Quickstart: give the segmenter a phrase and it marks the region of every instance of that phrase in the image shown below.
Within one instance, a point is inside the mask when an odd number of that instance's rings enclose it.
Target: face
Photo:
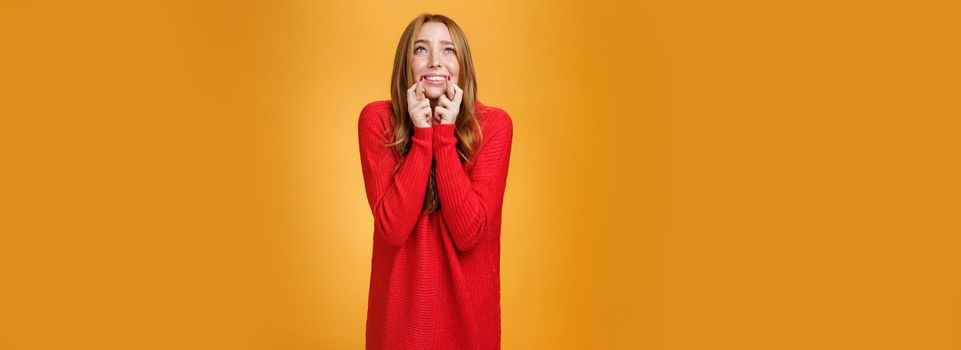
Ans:
[[[459,66],[456,53],[448,28],[443,23],[435,22],[429,22],[422,25],[419,32],[415,36],[411,69],[415,82],[423,80],[426,98],[436,99],[446,92],[447,84],[458,84]]]

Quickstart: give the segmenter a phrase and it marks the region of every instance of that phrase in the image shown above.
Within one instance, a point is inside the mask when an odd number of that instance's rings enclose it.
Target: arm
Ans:
[[[374,235],[381,238],[390,245],[396,247],[403,246],[412,231],[422,211],[432,160],[432,128],[427,128],[414,127],[411,148],[396,174],[392,172],[398,160],[392,150],[382,145],[388,141],[386,129],[390,126],[390,118],[386,109],[377,106],[372,103],[367,105],[361,113],[358,124],[362,169],[367,197],[374,219]]]
[[[506,183],[512,140],[512,122],[505,113],[496,126],[492,125],[489,135],[484,134],[483,144],[475,156],[476,162],[469,176],[463,167],[456,150],[457,139],[454,134],[455,124],[434,124],[434,153],[436,160],[436,180],[442,209],[441,213],[450,230],[454,244],[459,251],[470,251],[483,238],[496,214],[501,210]]]

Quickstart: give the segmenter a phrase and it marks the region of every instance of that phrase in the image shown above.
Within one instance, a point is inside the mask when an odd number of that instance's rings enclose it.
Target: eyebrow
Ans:
[[[429,41],[428,41],[424,39],[418,39],[413,43],[421,43],[421,42],[429,44]],[[446,41],[440,41],[441,44],[453,45],[453,43],[445,40]]]

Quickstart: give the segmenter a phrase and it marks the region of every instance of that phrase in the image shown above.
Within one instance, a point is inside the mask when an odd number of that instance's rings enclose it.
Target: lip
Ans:
[[[445,85],[447,81],[451,79],[450,75],[444,74],[435,74],[425,74],[420,77],[419,80],[424,81],[425,84],[430,85],[440,86]],[[428,77],[440,77],[445,78],[440,80],[431,80],[426,78]]]

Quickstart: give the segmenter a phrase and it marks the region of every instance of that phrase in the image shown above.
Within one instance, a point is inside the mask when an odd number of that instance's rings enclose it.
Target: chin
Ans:
[[[432,89],[427,89],[425,92],[425,96],[430,99],[437,99],[442,95],[444,94],[444,90],[435,88],[430,88]]]

